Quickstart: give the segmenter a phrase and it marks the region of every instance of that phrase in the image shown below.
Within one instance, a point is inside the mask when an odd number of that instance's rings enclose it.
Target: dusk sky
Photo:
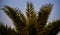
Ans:
[[[59,17],[60,13],[60,0],[0,0],[0,22],[2,22],[9,25],[13,27],[13,26],[12,22],[9,18],[1,9],[4,5],[6,5],[16,8],[20,10],[25,14],[27,1],[28,1],[32,2],[34,6],[36,11],[38,11],[41,6],[45,4],[52,3],[50,4],[54,4],[53,9],[48,20],[48,22],[54,21],[55,20],[60,19],[60,15]]]

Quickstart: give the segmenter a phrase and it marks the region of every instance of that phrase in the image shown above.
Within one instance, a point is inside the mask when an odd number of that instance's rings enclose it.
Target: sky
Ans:
[[[28,1],[32,2],[34,6],[36,11],[38,11],[41,6],[45,4],[52,3],[50,4],[54,4],[52,11],[49,17],[48,22],[58,19],[60,19],[59,13],[60,15],[60,9],[59,11],[60,7],[60,0],[0,0],[0,21],[5,22],[3,23],[11,24],[12,23],[8,16],[4,13],[3,12],[1,9],[4,5],[6,5],[16,8],[20,10],[25,14],[27,1]]]
[[[8,25],[13,27],[13,24],[11,23],[13,23],[9,17],[2,11],[4,10],[1,10],[1,8],[5,5],[6,5],[16,8],[20,10],[25,14],[27,1],[32,2],[34,6],[36,11],[38,11],[41,6],[45,4],[52,3],[50,4],[54,4],[52,11],[49,17],[48,22],[49,22],[60,19],[60,15],[59,17],[60,13],[60,0],[0,0],[0,18],[0,22],[2,22],[6,24],[8,24]]]

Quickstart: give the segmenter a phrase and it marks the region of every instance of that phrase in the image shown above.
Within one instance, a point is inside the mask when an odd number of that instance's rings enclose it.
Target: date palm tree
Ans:
[[[10,17],[11,20],[12,18],[13,23],[15,26],[16,31],[15,30],[13,31],[18,32],[19,33],[15,35],[56,35],[60,30],[60,20],[57,20],[52,22],[47,25],[47,21],[50,14],[52,10],[53,6],[53,5],[49,3],[50,4],[42,5],[42,6],[39,10],[37,14],[32,3],[28,2],[27,2],[26,15],[25,15],[21,12],[22,11],[15,8],[9,7],[11,6],[3,6],[5,7],[1,9],[5,11],[4,12]],[[11,30],[12,30],[12,29],[11,28]],[[8,30],[8,32],[9,32],[9,31]],[[11,35],[12,35],[12,34],[11,33]]]

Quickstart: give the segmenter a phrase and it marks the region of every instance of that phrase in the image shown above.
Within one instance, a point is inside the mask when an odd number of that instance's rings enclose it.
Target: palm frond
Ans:
[[[34,9],[34,7],[32,3],[28,3],[27,1],[27,6],[26,13],[28,21],[29,22],[31,22],[28,24],[34,24],[32,22],[36,21],[36,13]]]
[[[37,22],[37,16],[34,7],[32,3],[27,2],[26,16],[27,16],[27,23],[28,23],[27,29],[28,27],[29,35],[33,35],[37,31],[35,30],[35,32],[33,30]],[[33,25],[33,27],[31,27]],[[31,29],[31,28],[33,28]],[[36,29],[36,28],[35,28]]]
[[[60,31],[60,20],[57,20],[47,25],[40,33],[40,35],[55,35]],[[43,34],[43,33],[44,33],[45,34]]]
[[[9,6],[5,6],[3,9],[6,14],[11,18],[14,23],[14,24],[16,27],[17,28],[23,28],[24,27],[26,22],[25,17],[19,10],[13,9],[13,8]]]
[[[40,27],[41,31],[42,29],[45,25],[46,25],[47,21],[52,9],[53,5],[51,4],[46,4],[48,5],[43,5],[40,9],[40,11],[38,13],[38,23]]]

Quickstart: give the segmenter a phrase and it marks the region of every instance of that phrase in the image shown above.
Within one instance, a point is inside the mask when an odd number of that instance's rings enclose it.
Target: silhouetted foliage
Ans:
[[[12,30],[10,26],[9,28],[6,24],[6,27],[1,21],[0,24],[0,35],[17,35],[21,33],[16,32],[13,28]]]

